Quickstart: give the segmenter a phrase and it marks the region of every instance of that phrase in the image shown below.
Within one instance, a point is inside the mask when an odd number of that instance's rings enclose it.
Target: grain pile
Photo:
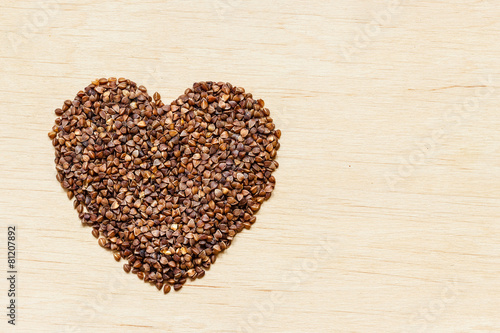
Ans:
[[[66,191],[69,199],[74,199],[74,205],[83,224],[91,226],[99,245],[112,251],[116,260],[126,259],[123,269],[167,292],[172,288],[179,290],[188,278],[201,278],[220,252],[228,248],[236,234],[256,222],[254,214],[271,194],[275,186],[275,179],[272,173],[279,165],[275,160],[281,134],[275,127],[269,111],[262,100],[256,100],[242,88],[221,82],[198,82],[167,106],[162,102],[158,93],[149,96],[146,89],[125,78],[95,80],[72,100],[65,101],[62,108],[54,110],[58,117],[49,135],[56,150],[57,179]]]

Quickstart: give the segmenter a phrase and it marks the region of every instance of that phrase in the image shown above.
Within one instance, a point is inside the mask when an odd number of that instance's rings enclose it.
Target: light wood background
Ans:
[[[7,270],[5,244],[7,225],[18,226],[18,326],[11,328],[4,313],[0,317],[0,332],[500,332],[500,47],[500,7],[497,1],[466,0],[452,1],[437,0],[353,1],[300,0],[100,1],[40,1],[2,0],[0,6],[0,241],[0,271]],[[126,273],[110,254],[98,246],[89,229],[82,227],[68,199],[55,179],[54,150],[47,136],[55,117],[52,111],[97,77],[127,77],[161,94],[166,103],[179,95],[196,80],[227,81],[243,87],[265,101],[282,133],[276,191],[260,212],[253,228],[240,234],[203,279],[188,283],[180,292],[166,295]],[[1,309],[7,305],[7,280],[0,274]]]

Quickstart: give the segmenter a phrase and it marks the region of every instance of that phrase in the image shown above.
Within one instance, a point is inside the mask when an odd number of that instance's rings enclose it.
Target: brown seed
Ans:
[[[208,103],[206,99],[203,99],[201,103],[201,108],[204,110],[208,108]]]
[[[129,273],[131,270],[131,266],[129,264],[125,264],[124,263],[123,268],[126,273]]]
[[[121,257],[120,253],[119,252],[115,252],[113,255],[115,260],[118,261],[120,261]]]
[[[243,174],[241,173],[237,173],[237,180],[240,182],[244,181],[245,178]]]
[[[106,243],[107,243],[105,238],[102,237],[98,239],[98,243],[101,247],[105,247]]]
[[[171,288],[172,287],[168,284],[165,284],[163,290],[164,294],[166,294],[170,292]]]

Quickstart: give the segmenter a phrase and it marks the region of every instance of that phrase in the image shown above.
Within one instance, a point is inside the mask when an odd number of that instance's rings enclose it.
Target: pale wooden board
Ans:
[[[424,1],[396,0],[396,10],[374,22],[374,17],[390,8],[387,1],[263,1],[218,0],[214,1],[61,1],[55,11],[44,12],[35,1],[3,0],[0,5],[0,180],[1,238],[0,267],[6,271],[6,225],[18,225],[19,312],[17,328],[7,327],[5,314],[0,319],[1,332],[234,332],[491,332],[500,331],[500,179],[500,138],[498,113],[500,102],[500,7],[495,0]],[[77,215],[55,178],[54,150],[47,136],[55,117],[52,111],[97,77],[124,76],[161,93],[165,102],[177,97],[196,80],[229,81],[264,99],[282,133],[276,191],[260,212],[253,228],[240,234],[230,249],[223,254],[203,279],[188,283],[180,292],[165,296],[123,270],[78,221]],[[1,307],[6,306],[6,279],[0,274]]]

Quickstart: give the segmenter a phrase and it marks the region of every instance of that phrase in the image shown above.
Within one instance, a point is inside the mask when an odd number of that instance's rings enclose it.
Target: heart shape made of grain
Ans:
[[[255,214],[265,200],[270,197],[275,185],[275,179],[272,173],[279,165],[275,160],[281,134],[275,127],[269,111],[262,100],[256,100],[242,88],[223,82],[198,82],[168,105],[163,104],[157,92],[150,98],[145,87],[137,85],[128,79],[103,78],[94,81],[72,100],[65,101],[62,108],[54,110],[58,117],[49,135],[56,150],[57,179],[66,191],[69,199],[74,199],[74,205],[83,224],[90,226],[100,245],[112,251],[116,260],[125,259],[124,271],[136,273],[140,279],[154,284],[166,293],[173,287],[178,291],[188,278],[199,279],[216,259],[217,254],[228,248],[236,234],[256,222]]]

